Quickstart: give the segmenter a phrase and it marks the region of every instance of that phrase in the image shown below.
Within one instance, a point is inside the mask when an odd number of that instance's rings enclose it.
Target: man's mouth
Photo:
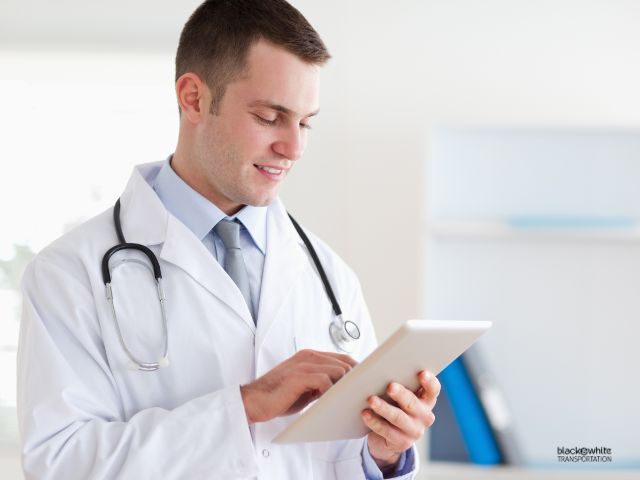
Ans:
[[[276,181],[277,182],[282,180],[285,176],[288,168],[280,168],[263,165],[254,164],[254,165],[260,173],[267,178],[272,181]]]
[[[283,171],[283,169],[280,169],[272,167],[263,166],[259,165],[255,165],[257,168],[271,174],[276,175],[280,175]]]

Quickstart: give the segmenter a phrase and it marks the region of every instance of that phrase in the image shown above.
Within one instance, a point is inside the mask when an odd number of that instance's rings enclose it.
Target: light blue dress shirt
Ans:
[[[251,298],[251,307],[253,318],[257,319],[264,261],[267,248],[266,235],[266,223],[267,207],[244,206],[236,215],[229,217],[214,204],[194,190],[177,175],[170,165],[171,157],[168,158],[158,174],[153,185],[153,189],[169,212],[184,224],[199,238],[220,264],[224,266],[225,248],[221,239],[212,229],[222,219],[240,220],[240,243],[249,279]],[[383,477],[382,473],[371,456],[366,441],[362,453],[364,471],[367,480],[380,480],[384,478],[394,478],[401,479],[408,478],[415,467],[413,449],[406,450],[402,456],[393,477]]]

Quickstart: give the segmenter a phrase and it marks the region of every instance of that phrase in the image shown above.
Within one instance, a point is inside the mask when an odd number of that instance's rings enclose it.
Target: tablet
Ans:
[[[361,411],[368,407],[367,398],[373,394],[388,398],[385,392],[388,384],[393,381],[404,385],[415,392],[419,386],[417,373],[423,369],[438,374],[476,341],[479,337],[491,327],[492,322],[474,321],[408,320],[380,346],[335,384],[285,429],[274,438],[273,443],[287,443],[329,441],[360,438],[370,432],[361,419]]]

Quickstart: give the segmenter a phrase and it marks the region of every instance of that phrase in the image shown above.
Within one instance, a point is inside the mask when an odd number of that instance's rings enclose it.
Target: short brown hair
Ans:
[[[176,65],[175,80],[185,73],[190,72],[196,73],[212,91],[211,113],[215,114],[224,95],[227,85],[241,74],[246,68],[248,52],[251,46],[261,38],[289,51],[304,61],[311,64],[322,65],[330,58],[330,54],[318,34],[299,11],[284,0],[206,0],[193,13],[182,30],[176,55]]]

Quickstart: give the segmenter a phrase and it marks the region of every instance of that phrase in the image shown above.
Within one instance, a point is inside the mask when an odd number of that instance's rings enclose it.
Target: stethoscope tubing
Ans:
[[[322,264],[311,242],[306,234],[290,213],[287,213],[295,229],[303,241],[311,256],[325,289],[332,306],[335,316],[338,317],[342,315],[342,311],[331,286]]]
[[[154,371],[168,363],[168,325],[165,305],[166,300],[162,286],[162,275],[159,262],[155,254],[147,247],[140,244],[127,242],[123,234],[120,216],[121,203],[119,197],[113,208],[113,220],[119,243],[112,247],[104,254],[101,265],[101,271],[106,290],[106,296],[111,308],[111,312],[120,343],[131,363],[133,368],[144,371]],[[112,279],[109,267],[109,261],[114,254],[123,250],[137,250],[144,254],[151,264],[157,287],[162,316],[163,342],[163,354],[158,362],[144,362],[135,357],[126,344],[116,314],[111,283]],[[335,316],[329,327],[329,333],[335,345],[344,352],[350,352],[353,341],[360,338],[360,329],[353,321],[343,319],[343,313],[326,273],[314,247],[307,235],[290,213],[287,213],[294,227],[306,246],[322,282],[333,309]]]

